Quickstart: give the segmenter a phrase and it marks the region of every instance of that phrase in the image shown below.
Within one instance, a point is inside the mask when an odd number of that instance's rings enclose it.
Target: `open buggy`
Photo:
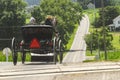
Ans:
[[[63,55],[61,50],[62,48],[62,42],[58,33],[56,32],[55,31],[53,27],[49,25],[25,25],[27,26],[23,26],[21,27],[22,35],[23,39],[20,41],[18,40],[14,37],[13,36],[12,43],[12,48],[13,64],[15,65],[17,64],[18,52],[21,52],[21,57],[23,65],[27,56],[26,57],[26,53],[31,53],[31,54],[33,53],[38,55],[42,57],[40,57],[41,59],[41,61],[45,61],[45,59],[48,63],[51,59],[53,63],[54,62],[55,63],[59,60],[56,58],[59,58],[60,63],[62,63]],[[59,57],[56,56],[59,55]]]

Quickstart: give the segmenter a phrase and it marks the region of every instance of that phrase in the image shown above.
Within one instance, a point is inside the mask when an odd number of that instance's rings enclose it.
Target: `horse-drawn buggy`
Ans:
[[[18,52],[20,52],[23,65],[27,56],[25,55],[28,53],[34,53],[39,55],[40,56],[48,56],[45,58],[52,58],[52,60],[55,64],[58,60],[59,59],[60,63],[62,63],[63,55],[61,49],[62,51],[62,42],[58,33],[59,32],[56,32],[52,26],[48,25],[26,25],[21,27],[22,35],[22,39],[20,41],[18,40],[14,37],[13,36],[12,43],[12,48],[13,64],[15,65],[17,64]],[[59,54],[59,57],[58,56]]]

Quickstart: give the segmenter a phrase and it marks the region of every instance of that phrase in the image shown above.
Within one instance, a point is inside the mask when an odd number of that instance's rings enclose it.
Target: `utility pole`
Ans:
[[[103,32],[104,44],[104,48],[105,60],[107,60],[107,56],[106,43],[106,30],[105,25],[104,12],[104,4],[103,0],[101,0],[102,13],[102,20]]]

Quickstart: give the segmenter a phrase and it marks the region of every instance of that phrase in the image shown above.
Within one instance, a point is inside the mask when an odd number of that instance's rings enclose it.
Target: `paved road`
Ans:
[[[85,60],[86,58],[85,54],[86,50],[86,44],[84,40],[84,36],[88,33],[89,25],[89,19],[87,15],[85,15],[82,19],[80,23],[80,27],[79,25],[77,32],[76,31],[76,35],[73,42],[72,46],[70,50],[67,54],[63,60],[63,63],[70,63],[81,62]]]
[[[0,80],[119,80],[120,76],[119,78],[120,68],[120,62],[95,62],[95,63],[93,62],[89,63],[69,64],[61,64],[53,65],[55,64],[38,63],[30,63],[30,62],[23,65],[20,63],[19,62],[17,66],[13,66],[13,64],[11,63],[0,63]],[[114,79],[117,77],[119,79]],[[100,77],[102,78],[99,78]]]

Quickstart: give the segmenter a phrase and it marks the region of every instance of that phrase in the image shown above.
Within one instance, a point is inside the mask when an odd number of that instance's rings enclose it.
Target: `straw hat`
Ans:
[[[53,17],[51,15],[47,15],[46,19],[52,19]]]

